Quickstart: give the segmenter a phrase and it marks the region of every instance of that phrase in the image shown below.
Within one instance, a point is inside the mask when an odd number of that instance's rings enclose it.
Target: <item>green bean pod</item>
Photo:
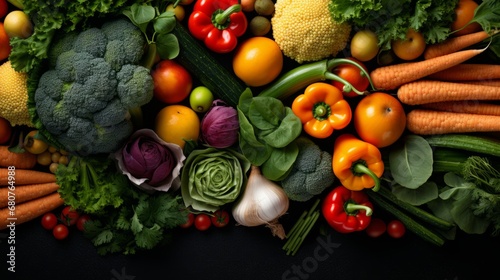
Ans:
[[[338,81],[345,85],[344,91],[348,92],[351,90],[355,91],[358,95],[363,95],[367,93],[366,91],[359,91],[346,80],[331,72],[336,67],[341,64],[352,64],[359,68],[366,76],[369,80],[372,89],[374,88],[368,72],[357,62],[343,58],[332,58],[301,65],[287,72],[280,77],[269,86],[261,91],[257,96],[272,97],[284,100],[313,83],[328,80]]]

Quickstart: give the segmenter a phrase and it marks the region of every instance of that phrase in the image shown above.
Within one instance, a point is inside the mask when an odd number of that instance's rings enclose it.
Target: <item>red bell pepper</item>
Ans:
[[[322,205],[322,214],[330,226],[335,230],[341,233],[347,233],[364,230],[370,223],[373,206],[368,197],[363,191],[352,191],[341,185],[332,190],[325,198]]]
[[[188,20],[188,27],[193,37],[204,41],[205,45],[211,50],[218,53],[226,53],[232,51],[237,46],[238,38],[243,35],[246,31],[248,24],[245,14],[242,12],[241,7],[237,0],[198,0],[195,4],[192,12]]]

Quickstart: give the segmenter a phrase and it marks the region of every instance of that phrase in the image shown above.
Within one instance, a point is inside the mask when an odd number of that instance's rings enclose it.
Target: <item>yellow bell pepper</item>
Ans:
[[[302,122],[304,131],[311,136],[317,138],[326,138],[332,135],[335,130],[343,129],[350,123],[352,116],[352,112],[349,104],[343,97],[342,91],[330,84],[321,82],[317,82],[310,85],[305,89],[304,93],[297,96],[293,102],[291,108],[294,113]]]
[[[335,175],[339,180],[343,186],[350,190],[357,191],[373,187],[372,191],[377,191],[380,187],[380,182],[379,178],[384,174],[384,163],[379,149],[374,145],[356,138],[354,135],[346,133],[341,135],[335,140],[332,161],[332,168]]]

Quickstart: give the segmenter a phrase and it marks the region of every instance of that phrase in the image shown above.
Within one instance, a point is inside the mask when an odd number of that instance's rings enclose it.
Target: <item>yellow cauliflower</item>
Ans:
[[[336,55],[347,46],[351,30],[351,26],[346,23],[337,23],[331,17],[328,6],[331,0],[317,0],[313,1],[305,0],[277,0],[275,4],[275,12],[271,20],[274,39],[281,49],[284,55],[300,63],[307,61],[315,61]]]
[[[27,104],[28,97],[27,82],[28,75],[25,73],[16,72],[12,67],[10,61],[5,61],[0,67],[0,117],[2,117],[9,121],[12,126],[21,125],[33,126],[29,114]]]

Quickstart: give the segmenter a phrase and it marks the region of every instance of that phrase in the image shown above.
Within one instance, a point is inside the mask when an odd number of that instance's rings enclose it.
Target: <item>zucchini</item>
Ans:
[[[446,134],[442,135],[435,135],[424,137],[432,147],[437,147],[450,148],[463,150],[472,152],[481,153],[487,155],[493,156],[500,157],[500,140],[485,136],[474,135],[468,134]]]
[[[227,105],[235,107],[238,104],[240,95],[247,87],[244,83],[212,56],[211,53],[194,38],[189,33],[187,29],[178,22],[171,33],[175,35],[179,42],[180,52],[175,60],[184,67],[217,97],[225,101]]]

